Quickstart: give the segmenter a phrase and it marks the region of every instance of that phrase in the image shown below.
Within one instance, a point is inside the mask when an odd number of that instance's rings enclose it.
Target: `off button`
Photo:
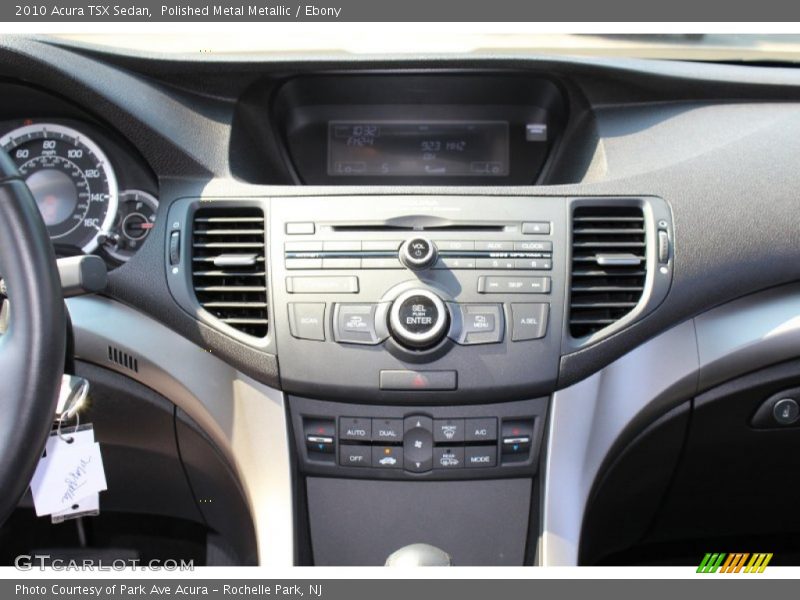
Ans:
[[[372,462],[372,452],[370,446],[360,445],[348,445],[342,444],[340,447],[339,462],[341,466],[354,467],[370,467]]]

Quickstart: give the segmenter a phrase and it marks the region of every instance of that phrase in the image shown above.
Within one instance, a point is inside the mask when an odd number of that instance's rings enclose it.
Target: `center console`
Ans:
[[[309,511],[309,532],[314,564],[379,564],[398,547],[422,541],[445,549],[457,564],[525,564],[531,527],[538,521],[531,511],[547,408],[546,394],[553,388],[558,373],[566,278],[566,214],[563,199],[539,199],[533,208],[525,198],[504,198],[501,206],[484,197],[394,197],[273,199],[271,212],[272,284],[275,315],[286,315],[288,326],[277,331],[282,380],[288,393],[293,433]]]

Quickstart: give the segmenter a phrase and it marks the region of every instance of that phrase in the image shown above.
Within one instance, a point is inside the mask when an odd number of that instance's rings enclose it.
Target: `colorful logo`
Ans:
[[[729,554],[723,553],[706,553],[703,559],[697,569],[697,573],[737,573],[741,572],[746,573],[763,573],[773,556],[773,553],[733,553]]]

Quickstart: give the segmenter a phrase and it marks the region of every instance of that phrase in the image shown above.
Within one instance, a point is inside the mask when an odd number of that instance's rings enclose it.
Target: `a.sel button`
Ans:
[[[522,341],[539,339],[545,336],[547,328],[547,324],[549,311],[549,304],[543,303],[511,303],[512,325],[512,341]]]
[[[493,446],[479,446],[475,447],[465,447],[465,466],[468,468],[495,467],[497,462],[497,449]]]
[[[371,437],[371,419],[367,418],[351,417],[341,417],[339,421],[339,436],[340,440],[370,441]]]
[[[367,467],[371,466],[371,446],[350,445],[340,444],[340,450],[339,461],[341,466],[362,467]]]

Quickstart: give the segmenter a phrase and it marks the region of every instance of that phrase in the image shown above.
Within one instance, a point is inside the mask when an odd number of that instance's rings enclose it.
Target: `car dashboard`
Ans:
[[[96,253],[108,263],[110,284],[102,295],[69,299],[77,371],[133,396],[155,394],[173,404],[179,452],[193,492],[188,509],[156,484],[163,511],[193,516],[230,541],[237,563],[272,565],[372,565],[405,545],[423,541],[445,549],[458,565],[571,565],[684,560],[699,541],[730,535],[779,543],[785,531],[800,531],[793,507],[798,494],[782,482],[799,461],[790,450],[800,431],[774,407],[800,385],[796,348],[800,304],[796,157],[800,155],[800,77],[795,69],[688,62],[507,56],[363,57],[152,56],[44,39],[7,38],[0,45],[0,144],[12,156],[36,198],[59,256]],[[119,454],[120,483],[103,497],[109,510],[138,510],[128,494],[135,471]],[[132,439],[116,424],[108,429],[110,447],[154,450],[147,439]],[[733,467],[777,455],[750,478]],[[737,525],[735,514],[771,503],[776,507]],[[698,513],[727,493],[729,507],[714,516]],[[96,401],[99,422],[119,420]]]

